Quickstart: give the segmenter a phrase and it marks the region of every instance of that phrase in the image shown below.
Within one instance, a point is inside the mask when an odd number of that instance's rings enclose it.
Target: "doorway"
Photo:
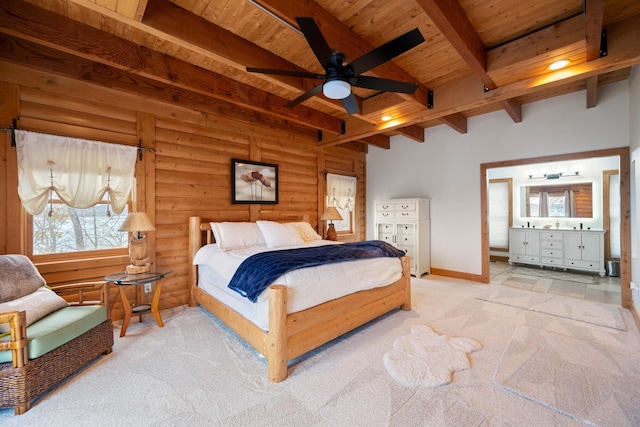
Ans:
[[[620,276],[621,306],[628,308],[631,303],[631,294],[629,284],[630,278],[630,159],[629,147],[601,150],[552,156],[487,163],[481,165],[481,202],[482,260],[482,278],[484,283],[490,283],[490,263],[488,201],[488,181],[490,169],[564,161],[591,159],[601,157],[617,156],[619,160],[620,218],[619,236],[620,248]]]

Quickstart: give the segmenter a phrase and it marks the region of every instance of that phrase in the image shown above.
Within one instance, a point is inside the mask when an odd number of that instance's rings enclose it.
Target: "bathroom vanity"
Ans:
[[[576,270],[596,272],[603,278],[605,274],[604,251],[604,230],[561,229],[518,227],[512,227],[509,231],[509,264],[518,263],[561,268],[567,270]]]

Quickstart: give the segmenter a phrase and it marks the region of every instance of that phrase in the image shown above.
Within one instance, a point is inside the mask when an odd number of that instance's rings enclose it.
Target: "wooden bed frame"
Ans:
[[[280,382],[286,379],[288,374],[287,362],[334,339],[339,336],[399,307],[404,310],[411,310],[410,266],[409,257],[401,257],[403,274],[400,279],[386,286],[358,292],[294,313],[286,314],[286,286],[274,284],[269,287],[269,305],[268,332],[264,330],[202,290],[198,286],[197,266],[192,265],[190,271],[190,281],[191,293],[190,306],[202,305],[266,358],[268,362],[268,377],[270,382]],[[200,246],[214,242],[209,221],[196,217],[190,217],[189,226],[189,261],[191,262]]]

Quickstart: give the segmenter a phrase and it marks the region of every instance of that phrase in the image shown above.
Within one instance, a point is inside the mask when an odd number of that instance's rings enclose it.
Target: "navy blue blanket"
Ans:
[[[228,287],[248,298],[251,302],[256,302],[259,295],[280,276],[290,271],[301,268],[312,267],[327,264],[368,258],[391,257],[400,257],[405,255],[404,251],[398,250],[386,242],[375,240],[370,241],[354,242],[316,247],[289,249],[265,252],[253,255],[243,261],[235,273]]]

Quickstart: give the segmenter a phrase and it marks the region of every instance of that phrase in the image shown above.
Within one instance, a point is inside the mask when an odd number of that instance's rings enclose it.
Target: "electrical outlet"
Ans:
[[[152,283],[147,283],[145,284],[144,285],[144,292],[147,293],[151,293],[152,291]]]

